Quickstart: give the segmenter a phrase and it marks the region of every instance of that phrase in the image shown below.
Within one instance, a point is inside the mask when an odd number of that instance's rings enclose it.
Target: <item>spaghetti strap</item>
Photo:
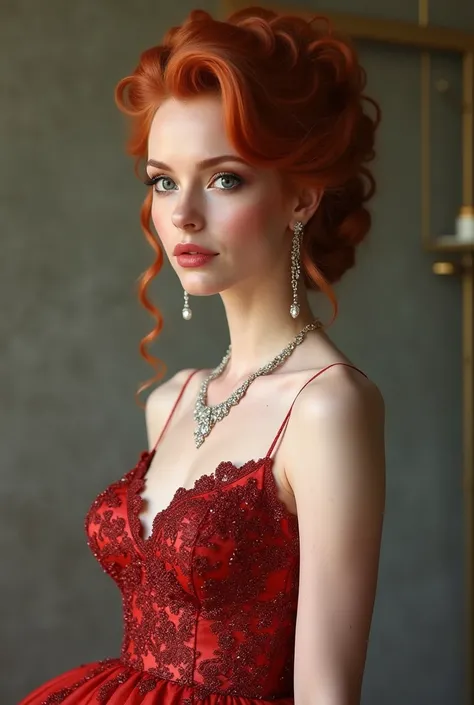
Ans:
[[[172,417],[178,405],[187,386],[191,379],[200,369],[194,369],[189,375],[185,381],[177,397],[159,436],[154,445],[151,452],[154,453],[171,420]]]
[[[318,372],[309,379],[298,392],[293,401],[289,409],[287,414],[282,423],[265,457],[269,458],[271,455],[279,438],[287,424],[289,420],[293,406],[297,398],[303,389],[312,381],[324,372],[332,367],[339,365],[349,367],[356,370],[360,373],[367,378],[367,375],[358,368],[348,363],[339,362],[337,363],[333,363],[327,366]]]

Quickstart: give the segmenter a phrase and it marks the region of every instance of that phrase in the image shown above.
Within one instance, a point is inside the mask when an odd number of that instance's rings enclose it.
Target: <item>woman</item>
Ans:
[[[162,319],[147,297],[147,285],[161,267],[164,250],[184,288],[184,320],[192,318],[191,296],[221,295],[227,317],[231,346],[215,370],[182,370],[152,391],[145,406],[150,450],[142,452],[137,466],[97,497],[85,519],[89,546],[123,593],[125,631],[121,656],[78,667],[48,682],[24,699],[22,705],[177,703],[347,705],[359,703],[377,580],[384,507],[384,405],[378,389],[331,341],[309,307],[307,289],[320,290],[337,306],[331,287],[354,262],[354,249],[369,231],[370,217],[364,205],[375,189],[369,168],[379,114],[377,105],[364,96],[365,79],[352,45],[334,35],[324,21],[311,22],[253,7],[218,23],[203,11],[194,11],[183,25],[168,32],[162,45],[144,52],[135,71],[117,85],[117,105],[131,117],[130,153],[146,163],[145,181],[149,188],[142,210],[142,227],[157,256],[141,281],[141,301],[156,317],[156,327],[140,348],[148,361],[156,363],[143,346],[160,332]],[[369,102],[374,117],[363,110]]]

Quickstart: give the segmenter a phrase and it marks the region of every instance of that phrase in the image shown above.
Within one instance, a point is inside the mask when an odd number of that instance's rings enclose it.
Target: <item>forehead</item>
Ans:
[[[220,97],[210,96],[182,100],[174,98],[170,98],[163,102],[156,112],[151,125],[148,141],[149,158],[155,157],[165,160],[165,154],[172,156],[175,152],[189,154],[195,147],[199,154],[202,159],[202,152],[210,151],[214,154],[222,150],[222,153],[235,153],[226,134],[222,104]]]

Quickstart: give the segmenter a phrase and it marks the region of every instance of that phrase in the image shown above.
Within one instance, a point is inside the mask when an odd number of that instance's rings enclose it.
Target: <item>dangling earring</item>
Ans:
[[[192,311],[189,305],[189,295],[187,291],[183,289],[184,293],[184,306],[182,310],[182,315],[184,320],[189,321],[192,317]]]
[[[300,274],[300,249],[303,236],[304,227],[302,222],[298,221],[294,227],[291,254],[291,283],[293,294],[293,299],[292,304],[290,307],[290,314],[293,318],[297,318],[300,312],[300,307],[298,301],[298,281]]]

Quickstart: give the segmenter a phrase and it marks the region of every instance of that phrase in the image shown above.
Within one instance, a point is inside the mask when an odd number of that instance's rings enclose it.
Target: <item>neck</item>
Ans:
[[[244,296],[242,292],[226,291],[222,295],[229,328],[230,341],[232,348],[231,357],[222,376],[231,385],[241,380],[270,361],[289,344],[302,329],[316,318],[310,308],[307,296],[304,290],[299,293],[300,313],[295,320],[290,316],[291,292],[282,295],[281,286],[268,286],[267,280],[264,287],[253,287],[250,295]]]

